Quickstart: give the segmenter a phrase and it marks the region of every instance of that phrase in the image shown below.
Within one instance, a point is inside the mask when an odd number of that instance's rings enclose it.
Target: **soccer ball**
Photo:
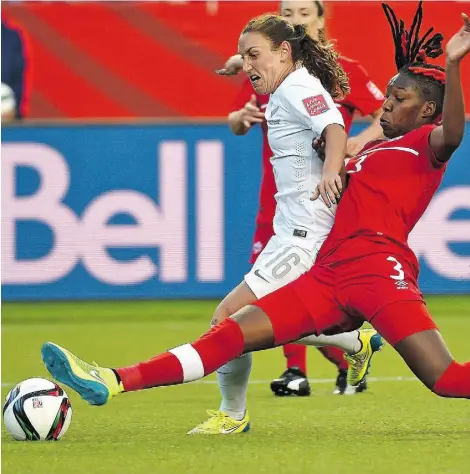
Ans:
[[[70,426],[72,415],[71,403],[65,391],[56,384],[48,380],[40,378],[30,378],[19,383],[8,393],[3,408],[3,415],[6,428],[15,440],[29,441],[50,440],[57,440],[63,436]]]
[[[1,82],[1,115],[13,113],[15,110],[16,104],[15,95],[12,89],[7,85]]]

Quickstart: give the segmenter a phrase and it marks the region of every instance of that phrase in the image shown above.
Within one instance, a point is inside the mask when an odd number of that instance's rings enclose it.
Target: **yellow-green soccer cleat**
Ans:
[[[225,435],[243,433],[249,432],[250,427],[250,419],[247,411],[243,419],[239,421],[220,411],[210,410],[206,410],[209,417],[206,421],[198,425],[187,433],[189,435],[197,434],[208,435]]]
[[[354,387],[360,384],[368,374],[373,354],[381,350],[384,344],[382,337],[377,332],[375,329],[364,329],[359,331],[359,340],[361,341],[362,345],[361,349],[355,354],[346,354],[345,357],[349,365],[347,376],[347,380],[348,386]]]
[[[85,362],[69,351],[51,342],[46,342],[41,349],[41,354],[44,365],[53,377],[60,382],[70,387],[78,393],[81,397],[92,405],[103,405],[108,402],[111,398],[124,390],[122,383],[118,383],[117,379],[112,369],[99,367],[96,363],[92,365]]]

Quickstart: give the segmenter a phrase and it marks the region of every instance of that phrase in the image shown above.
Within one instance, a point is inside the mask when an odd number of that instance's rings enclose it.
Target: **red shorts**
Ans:
[[[262,250],[263,250],[271,238],[274,234],[272,223],[268,224],[257,224],[255,232],[253,239],[253,244],[252,248],[251,257],[248,263],[254,264]]]
[[[276,345],[289,342],[307,333],[328,334],[350,331],[359,328],[365,320],[374,325],[374,317],[379,316],[381,335],[393,345],[411,334],[436,327],[425,308],[424,301],[417,284],[417,276],[413,266],[405,260],[387,253],[381,253],[338,264],[328,265],[317,264],[308,272],[290,284],[260,299],[255,305],[260,307],[272,320],[275,331]],[[391,314],[384,309],[398,302],[414,302],[412,314]],[[404,307],[400,303],[401,313]]]

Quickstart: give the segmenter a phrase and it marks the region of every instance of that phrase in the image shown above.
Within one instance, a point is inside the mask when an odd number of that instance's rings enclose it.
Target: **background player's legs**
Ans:
[[[306,376],[307,372],[306,362],[307,356],[307,350],[306,346],[299,344],[287,344],[283,346],[284,357],[285,356],[288,370],[289,368],[298,367]]]
[[[395,348],[416,376],[422,381],[425,386],[440,396],[459,398],[470,398],[470,362],[462,364],[455,362],[424,303],[420,301],[401,301],[391,304],[380,310],[371,321],[374,326]]]
[[[305,346],[297,344],[287,344],[283,346],[284,357],[286,357],[287,365],[287,369],[277,378],[273,380],[270,385],[271,391],[277,396],[290,396],[294,395],[299,396],[309,396],[311,392],[310,385],[306,373],[306,365],[307,349]]]
[[[283,350],[286,361],[287,368],[298,367],[307,375],[307,349],[304,344],[296,343],[294,344],[287,344],[283,346]],[[344,351],[338,348],[331,346],[324,346],[318,347],[317,348],[323,356],[338,368],[338,370],[347,370],[348,366],[347,362],[344,358]]]
[[[348,388],[347,381],[348,363],[344,356],[344,351],[338,348],[329,346],[322,347],[317,347],[318,351],[328,360],[337,367],[338,372],[335,383],[335,387],[332,394],[341,395],[345,393],[347,389],[349,390],[347,394],[352,394],[364,391],[367,387],[366,379],[358,386]]]
[[[324,357],[337,367],[340,372],[342,370],[346,372],[348,368],[348,364],[344,357],[344,351],[338,348],[330,346],[325,346],[323,347],[319,347],[317,348]]]

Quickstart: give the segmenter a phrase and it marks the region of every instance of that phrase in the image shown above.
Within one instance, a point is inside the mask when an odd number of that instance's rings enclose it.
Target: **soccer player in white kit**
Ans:
[[[318,78],[312,76],[305,67],[300,67],[288,75],[272,94],[266,110],[266,118],[268,125],[268,139],[273,155],[271,159],[276,183],[276,211],[273,224],[275,234],[260,255],[251,270],[245,277],[245,281],[258,299],[291,282],[312,267],[319,248],[327,236],[333,224],[336,204],[336,196],[330,208],[321,200],[310,200],[322,178],[323,163],[312,147],[313,140],[321,136],[328,127],[335,126],[336,130],[339,150],[344,139],[342,131],[344,124],[341,114]],[[334,193],[340,193],[341,185],[332,188]]]
[[[348,93],[349,89],[346,75],[337,61],[337,55],[330,44],[322,37],[317,41],[308,36],[304,25],[294,26],[286,19],[276,15],[263,15],[250,21],[243,31],[239,43],[239,51],[244,60],[243,70],[249,77],[256,92],[260,94],[272,94],[265,112],[268,128],[268,141],[273,154],[271,159],[276,183],[276,211],[273,223],[275,233],[243,281],[218,306],[211,324],[217,324],[244,306],[292,282],[312,267],[319,249],[333,225],[336,207],[342,188],[340,173],[343,167],[347,140],[343,119],[332,98]],[[189,434],[229,434],[249,431],[250,421],[246,408],[246,394],[252,358],[251,354],[245,354],[217,370],[217,380],[222,396],[222,403],[219,411],[209,411],[209,419],[192,429]],[[356,380],[365,376],[372,354],[383,345],[380,337],[373,329],[330,336],[310,336],[301,340],[304,344],[320,346],[329,345],[341,348],[350,355],[351,373]],[[235,132],[251,127],[254,122],[246,122],[241,116],[230,124]],[[325,143],[325,164],[319,157],[312,145],[320,137]],[[316,192],[323,197],[314,201],[310,199]]]

